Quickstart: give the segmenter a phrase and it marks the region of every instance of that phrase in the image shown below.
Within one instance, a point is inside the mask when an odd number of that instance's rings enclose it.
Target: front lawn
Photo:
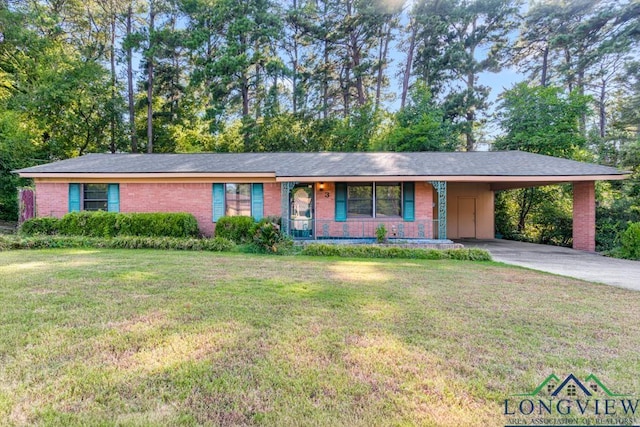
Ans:
[[[91,425],[311,425],[505,425],[503,401],[511,395],[532,391],[548,374],[586,376],[593,373],[615,392],[640,395],[640,293],[487,263],[457,261],[369,260],[138,250],[45,250],[0,252],[0,419],[10,424]]]

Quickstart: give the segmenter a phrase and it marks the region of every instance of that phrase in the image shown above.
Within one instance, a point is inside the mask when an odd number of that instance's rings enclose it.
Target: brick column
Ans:
[[[586,182],[573,182],[573,248],[584,251],[595,252],[595,181],[588,181]]]

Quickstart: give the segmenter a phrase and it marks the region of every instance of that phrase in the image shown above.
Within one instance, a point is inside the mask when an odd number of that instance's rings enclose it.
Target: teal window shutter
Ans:
[[[81,209],[81,184],[69,183],[69,187],[68,208],[69,212],[79,212]]]
[[[264,212],[264,192],[262,183],[252,184],[251,197],[251,210],[253,218],[257,221],[259,221],[263,218]]]
[[[415,199],[414,182],[405,182],[403,185],[403,219],[406,221],[415,221]]]
[[[220,183],[213,183],[212,194],[213,203],[212,201],[213,222],[217,222],[220,217],[224,216],[225,210],[224,205],[225,197],[225,193],[224,184]]]
[[[335,188],[335,221],[340,222],[346,221],[347,217],[347,187],[346,183],[336,183]]]
[[[108,212],[120,212],[120,201],[119,184],[108,184],[107,199],[107,208]]]

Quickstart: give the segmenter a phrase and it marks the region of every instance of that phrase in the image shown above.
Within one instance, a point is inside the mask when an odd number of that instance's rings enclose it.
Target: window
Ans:
[[[401,217],[401,196],[402,192],[400,183],[382,183],[375,185],[375,200],[376,210],[375,216],[379,218],[382,217]]]
[[[251,205],[251,184],[239,184],[229,183],[225,185],[225,216],[252,216]]]
[[[372,184],[365,184],[360,183],[356,184],[347,184],[347,217],[352,218],[373,217],[373,188]]]
[[[567,387],[567,396],[571,397],[575,397],[577,394],[577,392],[576,385],[572,384],[569,384]]]
[[[400,183],[347,183],[347,218],[370,218],[401,217],[402,187]]]
[[[108,184],[83,184],[83,210],[90,211],[96,211],[100,210],[104,211],[108,210]]]

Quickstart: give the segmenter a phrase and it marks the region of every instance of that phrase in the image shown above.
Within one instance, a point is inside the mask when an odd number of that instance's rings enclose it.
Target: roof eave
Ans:
[[[376,182],[395,181],[436,181],[459,182],[537,182],[549,182],[556,183],[586,181],[621,180],[628,178],[630,175],[620,174],[600,174],[596,175],[531,175],[515,176],[493,175],[392,175],[385,176],[377,175],[324,176],[276,176],[276,182],[302,182],[306,181],[347,182],[378,181]]]

